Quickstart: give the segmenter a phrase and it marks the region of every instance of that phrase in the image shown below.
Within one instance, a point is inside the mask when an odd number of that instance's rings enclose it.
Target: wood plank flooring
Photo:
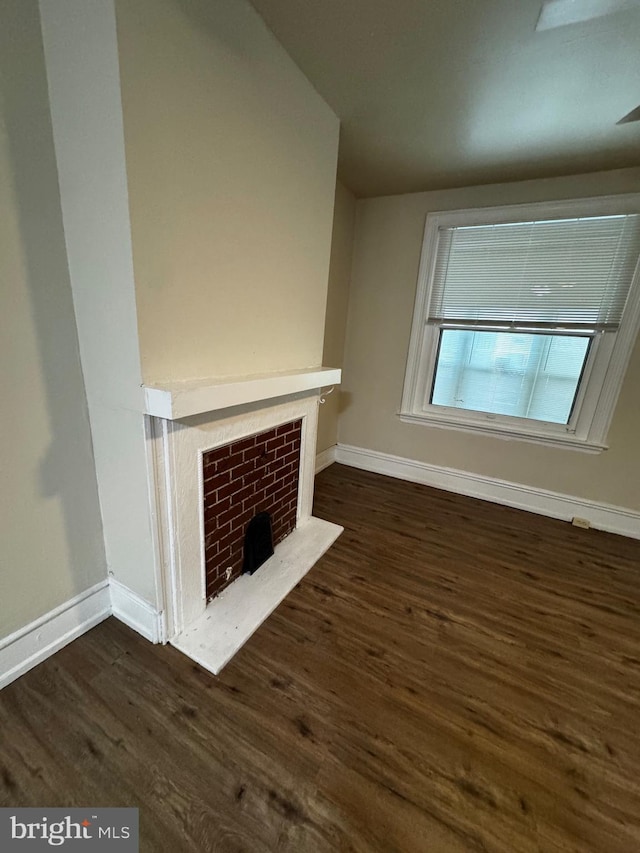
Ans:
[[[633,853],[640,850],[640,543],[506,508],[335,465],[317,477],[315,514],[346,526],[343,536],[216,679],[171,647],[154,647],[111,618],[0,693],[0,805],[134,805],[140,808],[142,851],[291,851],[297,853],[356,851],[536,853]]]

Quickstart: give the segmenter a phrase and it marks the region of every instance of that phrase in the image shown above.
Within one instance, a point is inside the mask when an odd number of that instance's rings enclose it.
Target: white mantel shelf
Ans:
[[[323,367],[313,369],[227,378],[216,380],[195,380],[171,383],[164,385],[143,385],[145,414],[169,420],[175,420],[245,404],[271,399],[339,384],[341,380],[341,369]]]

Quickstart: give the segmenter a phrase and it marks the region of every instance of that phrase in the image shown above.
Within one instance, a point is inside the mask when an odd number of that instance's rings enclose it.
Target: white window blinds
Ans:
[[[616,329],[620,322],[640,252],[640,215],[632,214],[461,227],[440,227],[434,278],[427,318],[429,322],[497,327],[554,329],[563,328],[599,330]]]

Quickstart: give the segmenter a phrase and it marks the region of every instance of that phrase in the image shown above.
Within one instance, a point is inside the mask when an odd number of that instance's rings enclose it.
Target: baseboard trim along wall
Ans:
[[[109,616],[112,611],[108,581],[104,580],[0,641],[0,689],[19,677]]]
[[[0,690],[111,615],[113,615],[153,643],[164,642],[164,627],[163,614],[131,590],[113,578],[109,577],[0,641]]]
[[[316,459],[315,472],[316,474],[328,467],[336,461],[336,455],[337,445],[334,445],[316,455]]]
[[[575,517],[587,519],[594,528],[640,540],[640,512],[620,507],[488,477],[450,468],[443,467],[354,446],[338,444],[335,449],[335,461],[353,467],[398,478],[497,503],[551,517],[569,521]]]
[[[155,609],[151,604],[111,576],[109,580],[112,610],[114,616],[154,644],[165,641],[164,632],[163,614]]]

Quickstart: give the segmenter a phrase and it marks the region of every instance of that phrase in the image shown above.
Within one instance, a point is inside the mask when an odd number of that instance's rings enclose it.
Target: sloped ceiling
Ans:
[[[640,123],[615,124],[640,103],[640,7],[560,28],[536,32],[541,0],[253,0],[254,7],[342,121],[339,176],[360,197],[570,174],[640,165]]]

